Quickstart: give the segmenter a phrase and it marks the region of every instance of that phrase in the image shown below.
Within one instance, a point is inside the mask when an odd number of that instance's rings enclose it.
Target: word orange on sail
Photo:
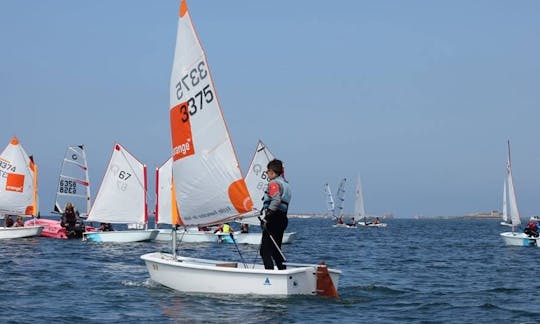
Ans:
[[[5,188],[6,191],[23,192],[25,175],[21,174],[9,173],[7,175],[6,187]]]

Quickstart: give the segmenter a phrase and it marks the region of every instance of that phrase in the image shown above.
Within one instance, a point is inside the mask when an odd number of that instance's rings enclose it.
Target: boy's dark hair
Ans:
[[[283,166],[282,161],[281,161],[277,159],[274,159],[270,161],[267,166],[267,169],[273,170],[278,176],[283,174]]]

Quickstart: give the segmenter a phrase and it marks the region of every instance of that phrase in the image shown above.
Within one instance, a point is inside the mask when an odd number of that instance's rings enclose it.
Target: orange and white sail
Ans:
[[[172,176],[172,156],[163,165],[156,169],[156,184],[155,219],[156,223],[161,224],[175,224],[182,225],[182,222],[180,218],[176,202],[173,179]]]
[[[13,137],[8,145],[0,155],[0,213],[9,214],[37,216],[38,210],[37,179],[37,167],[33,160],[26,152],[16,137]]]
[[[175,53],[170,86],[170,114],[173,164],[172,170],[179,213],[182,225],[196,225],[217,223],[252,210],[252,202],[246,185],[226,126],[204,51],[193,26],[186,2],[182,0],[179,12]]]
[[[123,147],[119,144],[115,144],[113,150],[111,158],[108,165],[100,187],[88,216],[88,221],[111,223],[129,223],[146,224],[148,220],[147,205],[147,175],[146,166],[138,160]]]

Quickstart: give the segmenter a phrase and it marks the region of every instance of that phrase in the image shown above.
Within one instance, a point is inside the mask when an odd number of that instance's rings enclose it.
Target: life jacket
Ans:
[[[230,231],[230,226],[227,224],[223,224],[222,231],[224,233],[229,233]]]
[[[537,230],[537,226],[536,222],[531,221],[531,222],[528,223],[528,227],[533,230]]]
[[[281,211],[288,212],[288,206],[292,196],[289,184],[283,177],[279,176],[269,182],[269,187],[271,182],[276,182],[279,186],[281,201],[279,208]],[[269,189],[267,189],[263,198],[263,209],[266,209],[270,206],[271,198],[268,192]]]

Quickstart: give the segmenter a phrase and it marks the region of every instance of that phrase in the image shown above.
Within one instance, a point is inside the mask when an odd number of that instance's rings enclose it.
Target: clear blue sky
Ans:
[[[386,1],[225,1],[193,0],[188,3],[194,23],[207,54],[224,114],[243,169],[247,168],[258,139],[262,139],[285,164],[293,193],[292,212],[325,212],[324,182],[329,182],[334,192],[341,177],[349,178],[345,212],[353,211],[353,195],[357,174],[362,176],[367,213],[393,212],[397,218],[418,215],[455,215],[501,208],[507,139],[511,139],[514,177],[521,215],[540,214],[540,1]],[[169,108],[169,83],[174,48],[179,0],[140,1],[4,0],[0,2],[0,146],[4,147],[15,134],[29,153],[34,155],[40,168],[41,213],[48,213],[52,208],[60,164],[67,144],[87,144],[94,195],[98,188],[116,140],[149,166],[150,204],[154,200],[154,169],[166,160],[170,151]]]

